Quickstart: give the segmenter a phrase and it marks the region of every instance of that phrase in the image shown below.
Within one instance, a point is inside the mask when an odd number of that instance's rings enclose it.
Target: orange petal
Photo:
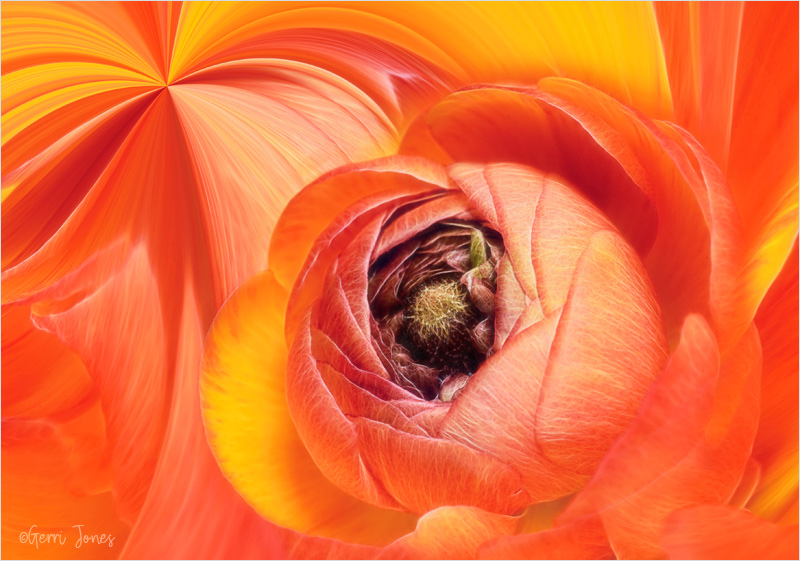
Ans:
[[[80,356],[97,386],[106,417],[106,429],[110,443],[115,496],[122,517],[132,523],[143,505],[161,446],[168,403],[168,347],[165,341],[160,304],[155,282],[144,251],[139,248],[120,272],[111,277],[94,292],[65,311],[34,316],[34,323],[39,327],[53,333]],[[58,288],[69,294],[70,286],[62,282]],[[148,348],[148,353],[141,354],[141,348]]]
[[[792,4],[708,3],[681,3],[657,2],[655,6],[662,38],[676,113],[675,121],[697,137],[729,179],[736,205],[742,216],[749,253],[746,275],[751,300],[757,304],[782,266],[797,233],[798,59],[797,6]],[[762,189],[753,190],[755,184],[767,186]],[[760,86],[769,82],[768,89]]]
[[[148,498],[125,546],[122,557],[146,559],[160,557],[193,558],[256,558],[285,556],[282,541],[286,532],[263,519],[242,498],[225,478],[213,458],[202,424],[199,381],[201,350],[205,330],[202,325],[194,288],[187,281],[182,302],[178,303],[180,313],[175,331],[177,340],[174,352],[176,373],[168,424],[161,453]]]
[[[758,302],[780,270],[790,252],[798,231],[798,96],[798,31],[795,23],[798,17],[798,5],[789,3],[745,3],[741,27],[729,163],[726,173],[744,225],[746,245],[750,250],[745,284],[750,287]],[[754,189],[753,185],[764,185],[763,189]],[[769,83],[767,89],[760,85]]]
[[[797,520],[798,474],[798,403],[796,397],[798,389],[798,334],[796,329],[798,314],[798,251],[796,242],[793,251],[779,276],[768,292],[759,309],[756,319],[763,350],[763,378],[761,388],[761,417],[753,452],[763,469],[761,483],[747,507],[759,516],[774,521],[788,515]]]
[[[753,494],[760,482],[762,469],[759,463],[751,457],[746,464],[744,471],[736,489],[730,499],[729,504],[735,507],[744,507]]]
[[[163,79],[158,73],[155,62],[139,31],[141,27],[152,25],[157,21],[160,10],[153,10],[151,17],[133,18],[125,5],[107,5],[91,10],[79,4],[69,5],[50,5],[38,3],[31,3],[26,5],[10,6],[3,10],[3,29],[5,49],[3,55],[4,68],[8,71],[53,62],[97,62],[128,68],[153,81],[159,81]],[[164,43],[158,40],[155,45],[159,46]]]
[[[750,325],[761,297],[758,290],[754,291],[746,276],[745,260],[746,252],[743,227],[727,183],[722,173],[702,147],[687,133],[668,123],[658,123],[658,127],[664,131],[677,146],[684,150],[688,160],[681,165],[682,173],[695,194],[709,228],[711,236],[711,260],[709,302],[710,313],[721,350],[726,351],[732,343],[737,341]],[[680,162],[677,154],[673,153],[673,160]]]
[[[608,150],[645,193],[651,197],[657,212],[658,227],[655,239],[644,260],[664,312],[668,337],[674,343],[683,320],[689,312],[707,313],[709,281],[711,265],[709,232],[695,194],[683,176],[679,163],[674,160],[675,150],[665,147],[654,124],[642,115],[622,106],[603,94],[576,82],[558,79],[545,79],[538,86],[550,96],[549,101],[579,121],[601,145]]]
[[[413,529],[417,517],[371,506],[345,493],[325,478],[313,462],[297,433],[287,407],[284,383],[286,352],[283,337],[283,316],[287,295],[269,271],[253,278],[235,292],[220,312],[208,336],[204,351],[202,385],[203,415],[212,449],[223,471],[239,492],[262,516],[279,525],[308,534],[373,545],[383,545]]]
[[[120,153],[153,98],[152,94],[123,100],[107,111],[71,130],[47,150],[37,143],[33,148],[19,152],[22,166],[3,177],[3,188],[14,190],[4,198],[2,207],[3,223],[3,250],[4,283],[8,288],[3,301],[10,301],[22,294],[33,292],[37,285],[17,287],[15,281],[19,273],[7,274],[7,268],[17,266],[25,260],[53,244],[52,238],[62,229],[70,229],[70,215],[81,210],[81,202],[87,198],[107,167],[119,161]],[[40,126],[49,135],[46,122]],[[23,264],[22,269],[31,267]]]
[[[86,531],[114,534],[113,550],[106,544],[88,544],[77,552],[87,558],[106,558],[123,547],[129,528],[118,516],[111,490],[112,484],[106,426],[98,394],[80,358],[50,334],[35,328],[31,322],[29,307],[21,306],[3,310],[3,426],[2,430],[3,476],[3,546],[7,556],[18,558],[69,558],[75,556],[78,531],[74,524],[83,524]],[[29,532],[57,533],[65,543],[41,543],[21,542],[20,535]]]
[[[122,551],[130,526],[119,518],[111,488],[102,411],[98,400],[94,399],[83,405],[63,412],[59,415],[32,420],[3,419],[3,436],[3,549],[6,556],[21,559],[73,559],[77,557],[103,559],[118,555]],[[81,524],[83,532],[112,534],[111,545],[90,543],[77,548],[78,530],[75,524]],[[29,541],[23,542],[23,535],[37,532],[54,533],[63,538],[63,543],[40,543],[38,547]]]
[[[675,512],[666,520],[661,542],[670,559],[793,559],[798,557],[798,525],[782,526],[764,521],[746,511],[729,507],[696,506],[682,509]]]
[[[546,75],[572,76],[608,91],[623,100],[663,116],[669,115],[671,104],[668,82],[654,9],[648,4],[619,5],[605,4],[586,6],[569,5],[503,4],[474,3],[467,5],[420,5],[412,14],[398,5],[364,4],[349,6],[320,6],[286,7],[282,5],[214,6],[188,5],[182,15],[181,29],[192,29],[192,33],[180,33],[175,49],[173,75],[184,73],[196,65],[207,64],[222,55],[213,51],[241,53],[251,56],[264,47],[256,39],[278,30],[307,27],[354,32],[390,41],[454,74],[464,83],[485,81],[500,82],[533,82]]]
[[[717,164],[726,170],[730,144],[735,95],[744,7],[744,2],[712,3],[683,3],[655,2],[654,6],[661,34],[675,109],[675,121],[697,137]]]
[[[2,409],[4,418],[21,417],[43,417],[54,414],[74,406],[93,392],[93,385],[84,365],[76,354],[60,343],[56,337],[35,327],[31,321],[30,306],[9,306],[3,308],[2,323],[2,355],[5,372],[2,378]]]

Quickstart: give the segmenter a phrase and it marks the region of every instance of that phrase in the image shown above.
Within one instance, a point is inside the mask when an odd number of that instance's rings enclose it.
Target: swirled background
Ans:
[[[760,302],[787,261],[795,298],[766,300],[787,311],[783,321],[762,320],[759,328],[775,335],[764,347],[763,415],[753,454],[765,467],[749,507],[768,519],[797,519],[797,252],[798,142],[797,5],[627,4],[295,3],[19,3],[2,5],[2,445],[3,550],[6,557],[241,557],[286,555],[287,537],[253,512],[218,471],[201,424],[197,372],[204,337],[218,309],[235,288],[265,267],[271,230],[286,202],[305,184],[340,165],[392,154],[414,117],[448,92],[472,83],[532,84],[544,76],[565,76],[594,86],[653,118],[675,121],[699,139],[728,178],[747,238],[749,298]],[[80,550],[45,544],[35,549],[18,538],[34,524],[41,528],[94,527],[117,536],[113,551],[104,544],[88,544]]]

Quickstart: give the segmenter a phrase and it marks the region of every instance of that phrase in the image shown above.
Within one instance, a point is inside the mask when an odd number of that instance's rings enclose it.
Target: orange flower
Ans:
[[[109,556],[106,545],[71,552],[52,543],[35,551],[17,538],[33,524],[51,529],[91,523],[117,535],[116,554],[135,557],[400,557],[797,556],[797,5],[421,4],[413,11],[395,4],[25,4],[3,5],[3,543],[14,556]]]

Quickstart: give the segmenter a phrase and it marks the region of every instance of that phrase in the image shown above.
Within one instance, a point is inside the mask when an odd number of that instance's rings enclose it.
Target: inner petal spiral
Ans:
[[[499,234],[477,223],[449,221],[434,225],[378,258],[370,269],[369,299],[374,322],[373,341],[394,382],[429,400],[434,399],[449,401],[457,397],[469,378],[492,352],[494,340],[494,301],[496,289],[496,265],[504,251]]]

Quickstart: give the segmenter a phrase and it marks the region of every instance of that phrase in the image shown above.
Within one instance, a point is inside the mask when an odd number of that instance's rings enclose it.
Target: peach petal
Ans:
[[[353,422],[358,433],[361,456],[366,466],[382,483],[390,494],[412,512],[423,513],[439,507],[456,504],[476,507],[503,514],[513,514],[530,503],[530,497],[521,486],[520,477],[513,469],[490,456],[452,441],[418,436],[400,432],[384,424],[365,418],[354,418]]]
[[[666,342],[659,307],[642,265],[634,253],[617,234],[601,230],[592,236],[576,267],[570,290],[552,345],[536,413],[535,437],[547,458],[579,473],[590,476],[607,451],[633,418],[645,393],[662,368],[667,356]]]
[[[372,220],[360,231],[337,259],[326,272],[325,284],[314,307],[313,324],[326,334],[356,366],[385,378],[389,377],[370,341],[370,309],[367,300],[367,272],[369,256],[388,213],[384,211]]]
[[[353,422],[345,417],[321,378],[315,361],[311,353],[310,320],[308,316],[299,329],[293,345],[290,350],[286,373],[286,398],[298,433],[308,452],[324,475],[343,490],[368,503],[387,508],[399,508],[397,502],[385,492],[363,463],[359,453],[358,434]]]
[[[379,241],[375,246],[371,255],[372,259],[384,254],[393,248],[407,241],[427,228],[441,221],[456,218],[463,220],[476,220],[477,218],[471,209],[465,196],[458,192],[451,192],[424,202],[415,208],[407,209],[383,229]]]
[[[549,500],[564,495],[577,488],[586,478],[551,463],[544,455],[531,427],[535,425],[536,404],[540,398],[542,381],[560,314],[553,314],[508,340],[503,348],[487,360],[475,374],[447,413],[438,430],[442,437],[474,447],[506,462],[520,474],[524,487],[534,502]]]
[[[599,144],[609,151],[641,189],[652,199],[657,212],[658,228],[656,237],[644,260],[664,312],[668,338],[674,347],[683,320],[688,313],[708,313],[709,279],[711,269],[710,234],[696,196],[684,177],[680,166],[684,161],[672,159],[684,157],[683,151],[659,136],[658,128],[642,114],[623,106],[609,97],[582,84],[567,79],[550,78],[540,81],[539,87],[549,102],[574,118],[586,128]]]
[[[455,159],[490,162],[498,158],[533,165],[543,171],[561,175],[601,208],[643,257],[660,299],[664,303],[668,335],[674,346],[683,317],[690,312],[708,313],[709,285],[708,280],[711,270],[710,240],[708,227],[695,195],[684,176],[685,157],[678,145],[665,145],[657,127],[642,114],[629,109],[610,97],[575,81],[558,78],[545,78],[533,89],[479,86],[449,96],[420,119],[430,120],[426,127],[413,126],[407,143],[415,143],[413,136],[429,129],[438,146]],[[473,202],[489,220],[496,220],[494,207],[472,196]],[[597,167],[605,171],[601,178],[580,174],[578,170],[593,170]],[[452,133],[460,128],[475,129],[476,134]],[[493,110],[501,110],[500,126],[494,121]],[[543,126],[520,126],[520,121],[539,123]],[[565,148],[553,155],[554,146]],[[480,183],[475,183],[474,193],[479,193]],[[595,166],[585,162],[587,158],[599,164]],[[674,161],[672,156],[683,157],[684,161]],[[612,197],[608,188],[618,189]],[[531,150],[532,143],[543,148]]]
[[[363,417],[385,424],[399,431],[418,436],[427,436],[427,432],[422,430],[397,408],[386,402],[377,398],[349,380],[326,363],[318,362],[318,369],[323,382],[337,404],[342,414],[351,419]]]
[[[379,170],[388,165],[387,174],[379,171],[360,173],[350,173],[350,167],[346,167],[331,174],[329,181],[325,178],[311,185],[293,200],[303,206],[289,206],[283,216],[295,216],[297,226],[302,229],[285,240],[290,245],[282,246],[284,251],[294,248],[296,239],[302,240],[310,233],[309,224],[322,228],[319,238],[311,241],[309,253],[298,258],[298,253],[292,249],[290,259],[279,259],[278,263],[296,263],[305,258],[305,263],[297,273],[287,269],[283,278],[293,279],[294,285],[291,292],[286,324],[287,341],[290,342],[307,307],[316,299],[323,289],[328,270],[358,232],[382,213],[386,215],[406,202],[423,199],[428,195],[438,195],[447,181],[446,177],[435,179],[439,184],[433,184],[417,179],[415,175],[415,165],[425,172],[444,172],[440,169],[422,160],[399,158],[391,158],[365,165],[374,165]],[[327,217],[334,221],[329,224],[318,223],[308,217],[310,198],[333,196],[339,184],[356,187],[352,205],[335,216]],[[404,171],[391,173],[397,165]],[[288,236],[292,229],[287,223],[285,230]],[[273,236],[273,248],[277,247],[275,240],[280,238]],[[333,204],[324,204],[319,208],[329,208]],[[371,189],[377,189],[376,193],[369,195]],[[277,236],[283,228],[279,223]],[[279,282],[284,282],[276,272]],[[317,200],[315,204],[321,204],[323,200]]]
[[[311,333],[312,337],[311,344],[312,353],[316,360],[329,365],[344,376],[354,384],[376,396],[382,401],[391,402],[402,405],[404,413],[411,414],[418,412],[414,409],[415,405],[423,406],[426,402],[419,400],[409,401],[412,396],[406,389],[399,386],[382,376],[372,372],[358,368],[353,362],[336,344],[327,334],[315,327],[311,327]]]
[[[518,522],[518,518],[490,513],[474,507],[453,506],[436,508],[421,517],[414,532],[396,541],[382,550],[378,559],[476,559],[479,547],[484,543],[499,536],[512,533]]]
[[[495,312],[495,349],[500,350],[508,338],[516,322],[529,306],[529,300],[516,278],[509,258],[505,254],[500,260],[497,267],[497,286]],[[533,305],[537,312],[537,320],[544,319],[538,305]]]
[[[484,166],[470,164],[457,164],[449,168],[449,172],[473,203],[484,215],[501,235],[516,276],[525,290],[527,297],[533,300],[538,300],[536,274],[531,263],[531,231],[537,211],[537,201],[541,193],[544,178],[540,173],[525,167],[499,164]]]
[[[531,262],[539,277],[539,294],[543,312],[548,315],[566,304],[580,257],[590,243],[591,236],[602,230],[613,230],[613,226],[594,208],[584,199],[565,185],[553,179],[547,178],[539,198],[538,208],[531,234]],[[627,258],[624,263],[636,263],[635,259]]]
[[[581,492],[559,521],[563,525],[586,517],[599,516],[617,556],[624,558],[663,556],[658,540],[665,520],[674,510],[693,504],[721,504],[729,501],[742,476],[748,459],[757,421],[758,382],[760,373],[760,348],[753,328],[720,364],[716,344],[707,323],[697,316],[690,316],[685,323],[680,344],[663,373],[653,385],[638,416],[626,434],[616,443],[585,490]]]
[[[610,218],[640,254],[645,254],[653,242],[657,227],[656,214],[645,185],[637,185],[637,177],[615,160],[617,148],[624,143],[614,131],[606,131],[601,143],[573,115],[564,111],[545,94],[534,88],[520,88],[480,85],[469,87],[448,96],[420,118],[406,134],[400,149],[402,153],[425,155],[443,163],[458,162],[511,162],[524,164],[552,175],[573,186]],[[417,147],[419,136],[423,136],[424,147]]]

